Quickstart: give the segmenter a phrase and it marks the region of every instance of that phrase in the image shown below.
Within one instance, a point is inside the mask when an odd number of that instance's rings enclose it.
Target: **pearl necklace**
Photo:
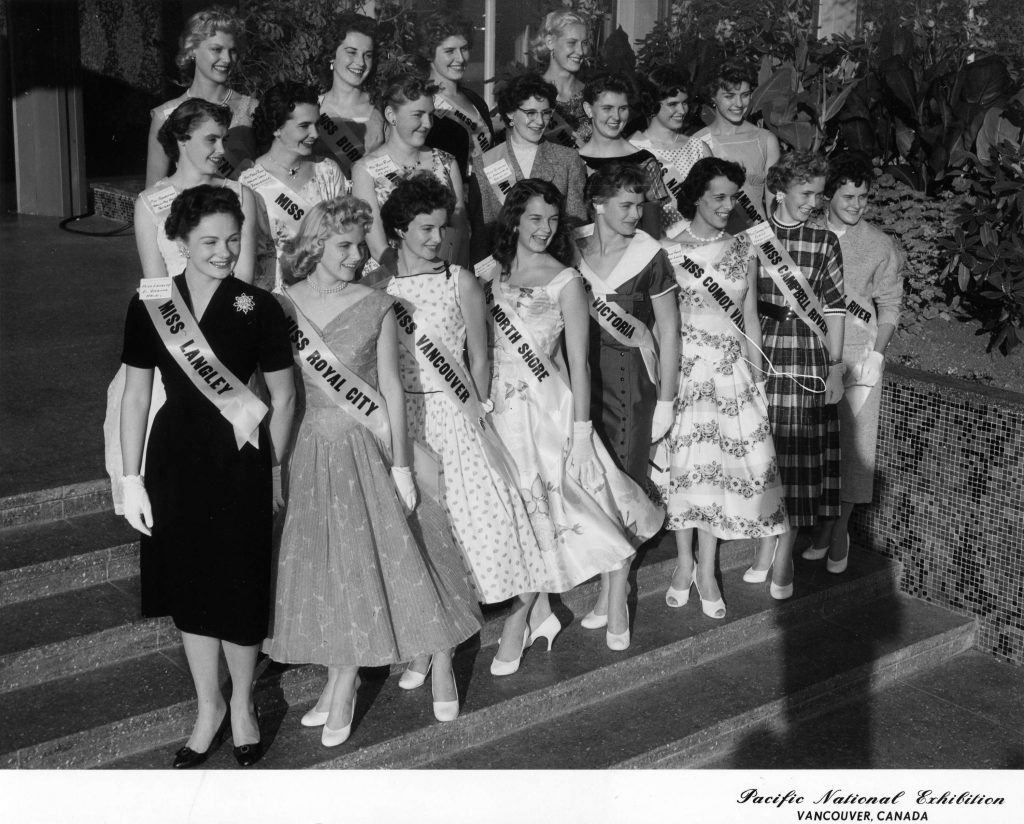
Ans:
[[[725,233],[724,229],[720,230],[717,234],[711,237],[702,237],[694,233],[692,229],[688,227],[685,231],[695,239],[703,243],[709,243],[717,241],[724,237]]]
[[[223,106],[227,105],[229,101],[233,99],[234,95],[234,90],[229,88],[222,100],[218,102],[212,101],[206,101],[214,104]],[[191,93],[190,89],[187,89],[185,93],[186,99],[194,99],[194,97]],[[206,98],[197,98],[201,100]]]
[[[322,295],[337,294],[347,289],[351,282],[347,281],[342,281],[330,287],[321,287],[311,275],[306,280],[311,289],[315,292]]]

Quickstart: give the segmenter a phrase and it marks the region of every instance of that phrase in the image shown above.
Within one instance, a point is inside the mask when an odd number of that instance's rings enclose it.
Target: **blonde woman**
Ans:
[[[554,115],[548,123],[548,139],[566,146],[580,146],[589,139],[592,127],[583,109],[583,90],[585,85],[579,75],[590,49],[588,20],[573,10],[561,9],[548,14],[532,47],[538,65],[547,65],[542,78],[555,87],[557,94],[554,104]]]

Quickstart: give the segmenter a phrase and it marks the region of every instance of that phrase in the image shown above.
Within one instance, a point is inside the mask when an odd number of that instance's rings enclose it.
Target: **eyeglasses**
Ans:
[[[553,114],[553,109],[537,110],[528,110],[517,107],[517,110],[523,113],[529,121],[537,120],[544,121],[550,120]]]

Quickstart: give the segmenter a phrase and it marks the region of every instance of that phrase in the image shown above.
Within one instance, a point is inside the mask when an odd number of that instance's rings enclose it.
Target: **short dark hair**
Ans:
[[[532,98],[546,99],[549,105],[553,107],[557,99],[557,91],[554,85],[545,80],[539,73],[529,72],[517,75],[496,89],[496,104],[498,112],[507,121],[513,111],[520,107],[522,103]]]
[[[399,232],[405,232],[413,220],[420,214],[428,214],[438,209],[444,209],[450,219],[456,205],[456,200],[451,190],[431,173],[426,171],[421,171],[400,180],[380,210],[381,220],[386,236],[392,240],[400,240]]]
[[[376,52],[378,27],[376,20],[367,16],[351,12],[345,12],[338,16],[333,26],[331,35],[324,39],[322,49],[316,62],[319,79],[324,89],[329,89],[333,82],[333,61],[338,48],[348,35],[354,32],[368,37],[372,41],[374,51],[373,59],[376,66]]]
[[[201,123],[209,119],[226,129],[230,127],[232,115],[228,107],[212,103],[199,98],[189,98],[179,105],[168,117],[158,131],[157,139],[170,161],[176,163],[179,159],[178,143],[186,141]]]
[[[794,181],[802,183],[816,177],[827,177],[829,170],[829,163],[823,155],[813,152],[798,152],[794,151],[785,155],[774,165],[768,169],[766,180],[766,186],[772,193],[785,192]]]
[[[518,244],[518,225],[530,199],[540,196],[547,204],[556,206],[559,212],[559,220],[558,227],[547,248],[547,253],[563,264],[569,265],[573,257],[572,246],[564,211],[564,198],[560,191],[549,181],[532,178],[517,181],[508,194],[497,218],[494,233],[494,258],[506,272],[515,257]]]
[[[590,203],[606,201],[620,191],[626,191],[633,194],[646,194],[650,183],[648,176],[644,169],[636,163],[617,161],[612,161],[602,166],[589,177],[585,186],[585,199]]]
[[[608,92],[624,94],[627,98],[631,106],[635,105],[636,93],[635,86],[627,75],[619,73],[607,72],[602,72],[597,74],[587,82],[582,94],[585,102],[593,105],[601,94]]]
[[[739,88],[743,83],[747,83],[753,91],[757,84],[756,75],[751,65],[741,60],[735,60],[726,63],[714,74],[706,87],[706,92],[709,99],[714,98],[719,89],[732,90]]]
[[[253,130],[257,147],[260,152],[266,151],[272,143],[274,138],[273,133],[285,124],[298,105],[305,104],[319,106],[318,95],[313,88],[294,81],[283,81],[268,88],[262,97],[253,115]]]
[[[172,202],[164,227],[167,237],[172,240],[185,240],[205,216],[217,214],[228,214],[234,216],[240,229],[244,221],[244,217],[238,195],[229,187],[204,184],[183,191]]]
[[[680,189],[677,203],[677,207],[681,215],[691,221],[696,213],[696,202],[708,189],[712,181],[718,177],[724,177],[741,188],[745,180],[745,173],[743,167],[737,163],[716,157],[707,157],[699,160],[692,166]]]
[[[824,193],[827,198],[831,198],[840,187],[846,183],[851,183],[855,186],[864,185],[870,191],[874,181],[874,169],[870,158],[862,152],[850,151],[845,151],[829,157],[828,166],[828,173]]]
[[[436,11],[425,16],[421,21],[418,28],[417,46],[419,55],[429,63],[433,61],[437,47],[446,39],[453,36],[461,36],[465,38],[468,45],[472,48],[473,27],[469,20],[459,13],[450,11]]]

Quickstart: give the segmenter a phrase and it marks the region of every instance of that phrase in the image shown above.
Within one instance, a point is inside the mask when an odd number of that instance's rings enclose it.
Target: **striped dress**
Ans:
[[[838,406],[824,403],[824,382],[829,372],[829,354],[826,346],[800,318],[779,321],[761,314],[764,353],[776,372],[791,373],[795,378],[771,374],[767,382],[769,413],[790,524],[794,527],[814,525],[818,518],[832,519],[840,516],[840,450]],[[806,225],[784,226],[770,220],[776,235],[807,278],[827,315],[846,315],[843,294],[843,262],[838,240],[831,231]],[[787,309],[786,299],[760,264],[757,281],[759,300]]]

